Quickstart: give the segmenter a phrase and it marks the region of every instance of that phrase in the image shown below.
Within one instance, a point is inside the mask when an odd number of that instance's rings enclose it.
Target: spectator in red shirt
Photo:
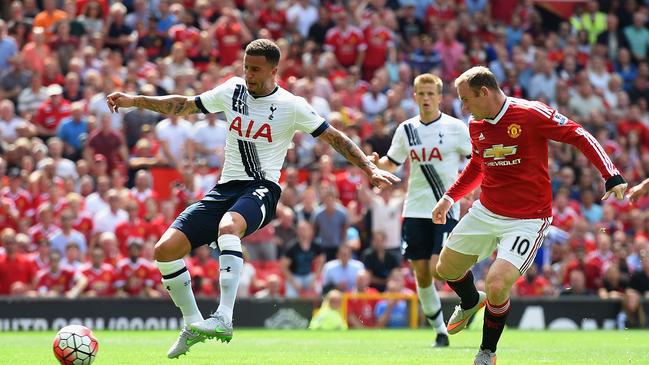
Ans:
[[[44,86],[48,86],[55,84],[62,85],[65,83],[65,79],[62,73],[58,63],[53,57],[49,57],[45,60],[44,67],[45,67],[42,76],[42,81]]]
[[[153,263],[141,257],[142,249],[142,242],[137,240],[131,240],[128,245],[128,256],[120,260],[117,265],[118,279],[116,282],[116,286],[121,294],[133,297],[159,297],[160,295],[154,288],[156,283],[153,279],[155,267]]]
[[[363,179],[362,173],[360,169],[352,164],[348,163],[345,167],[344,171],[335,175],[335,183],[339,198],[343,206],[348,207],[351,201],[356,201],[358,197],[359,184],[361,184]]]
[[[572,277],[572,271],[579,271],[584,278],[585,282],[585,286],[590,292],[594,293],[601,285],[601,273],[600,268],[592,263],[585,262],[584,248],[580,247],[576,249],[576,258],[570,261],[567,265],[564,272],[563,285],[570,287],[572,279],[579,279]]]
[[[348,24],[348,15],[342,7],[336,5],[330,10],[333,14],[333,18],[336,25],[328,31],[325,37],[325,50],[330,51],[334,53],[338,61],[342,66],[347,67],[354,65],[361,66],[365,58],[365,51],[367,47],[362,31],[356,27]]]
[[[180,23],[172,26],[169,30],[169,37],[173,43],[180,42],[184,44],[187,51],[187,56],[191,58],[197,54],[199,46],[200,30],[194,26],[195,22],[194,15],[188,9],[184,9],[180,16]]]
[[[91,234],[93,227],[92,217],[88,214],[83,205],[84,204],[83,197],[76,193],[68,193],[65,198],[65,204],[68,209],[69,214],[72,216],[74,229],[82,233],[86,238],[87,242],[90,242]]]
[[[586,260],[587,264],[597,267],[600,273],[600,277],[604,272],[604,268],[610,264],[614,263],[615,258],[612,250],[611,237],[608,233],[600,232],[596,236],[597,249],[591,252],[586,256]]]
[[[374,308],[376,304],[376,300],[372,299],[357,299],[353,298],[348,301],[348,311],[347,320],[350,327],[355,328],[371,328],[376,326],[376,319],[374,315]],[[375,295],[379,293],[375,288],[370,287],[370,272],[363,270],[358,272],[356,279],[356,288],[353,294],[360,294]]]
[[[87,284],[87,278],[79,272],[67,267],[61,266],[61,254],[57,251],[51,251],[49,258],[49,267],[38,272],[36,280],[36,288],[37,295],[47,297],[53,297],[64,296],[68,298],[76,298],[85,288]]]
[[[383,24],[383,20],[378,13],[372,13],[369,25],[363,29],[364,36],[367,46],[362,68],[364,80],[369,81],[373,78],[376,71],[385,65],[387,60],[394,64],[397,60],[397,50],[394,41],[394,36],[391,30]]]
[[[636,133],[640,140],[640,144],[645,150],[649,148],[649,128],[642,122],[642,112],[638,104],[631,104],[625,118],[618,123],[617,128],[619,135],[628,138],[631,133]]]
[[[219,262],[211,256],[210,246],[204,245],[197,248],[194,252],[195,253],[194,257],[190,258],[188,264],[189,270],[193,279],[194,293],[198,295],[211,296],[211,297],[218,296],[219,292]]]
[[[115,290],[114,283],[115,285],[116,274],[113,266],[104,262],[105,258],[105,254],[103,248],[100,246],[94,246],[90,255],[91,262],[82,267],[81,270],[82,274],[88,279],[88,285],[83,295],[90,297],[97,297],[110,296],[114,294]]]
[[[120,251],[123,255],[127,255],[127,243],[135,239],[142,241],[145,241],[149,228],[146,222],[139,218],[138,214],[139,210],[138,203],[131,198],[126,204],[125,208],[128,214],[128,220],[117,225],[115,229],[115,234],[119,243]]]
[[[58,126],[62,119],[70,117],[72,109],[69,101],[64,99],[62,95],[63,91],[62,87],[58,84],[53,84],[47,87],[47,92],[49,97],[38,109],[34,117],[34,122],[36,125],[38,137],[46,141],[50,137],[56,135]]]
[[[553,294],[553,289],[550,282],[538,273],[538,268],[536,264],[532,264],[526,273],[517,280],[514,286],[514,292],[516,296],[523,297],[539,297],[551,295]]]
[[[5,254],[0,256],[0,295],[23,295],[27,293],[30,288],[36,274],[36,264],[25,255],[19,252],[16,240],[16,232],[10,228],[5,228],[0,234],[0,242],[5,250]]]
[[[93,157],[97,154],[103,155],[106,159],[108,164],[108,174],[117,167],[118,163],[123,162],[128,160],[128,152],[124,141],[122,135],[113,129],[111,125],[111,115],[107,113],[100,115],[99,128],[92,132],[88,138],[84,154],[87,161],[92,165]]]
[[[32,217],[34,213],[32,203],[32,198],[29,192],[21,187],[23,180],[21,168],[13,167],[8,170],[7,175],[9,179],[9,185],[4,187],[0,192],[1,197],[10,199],[14,204],[19,214],[21,219]]]
[[[145,204],[147,200],[152,199],[157,201],[159,197],[158,193],[152,189],[152,174],[147,170],[138,170],[135,175],[134,187],[129,190],[129,197],[137,203],[138,207],[138,217],[143,218],[145,214]]]
[[[104,252],[104,262],[109,264],[115,268],[116,268],[119,261],[124,259],[119,250],[119,244],[115,235],[113,232],[105,232],[100,234],[97,240],[97,246],[102,248]]]
[[[567,189],[560,189],[557,193],[554,200],[553,209],[553,219],[552,224],[557,227],[565,231],[571,231],[574,226],[576,221],[579,217],[579,213],[576,212],[569,204],[569,193]]]
[[[257,22],[259,27],[267,29],[270,33],[273,40],[277,40],[282,37],[287,28],[288,23],[285,11],[278,8],[276,0],[266,0],[260,13]]]
[[[60,228],[56,224],[54,217],[54,207],[49,202],[45,202],[39,206],[37,210],[37,223],[29,228],[28,232],[33,242],[39,243],[42,240],[50,240],[52,237],[60,232]]]
[[[239,59],[239,55],[243,46],[252,40],[252,35],[241,18],[241,15],[238,10],[228,7],[223,7],[221,16],[216,23],[212,31],[217,42],[217,45],[220,53],[219,62],[221,66],[229,66]]]

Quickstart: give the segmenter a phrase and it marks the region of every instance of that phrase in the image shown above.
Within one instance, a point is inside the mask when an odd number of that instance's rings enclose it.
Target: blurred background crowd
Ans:
[[[283,0],[26,0],[1,2],[0,13],[0,295],[57,296],[161,296],[159,272],[152,263],[152,246],[180,211],[199,198],[217,182],[228,125],[219,115],[168,116],[134,108],[110,115],[104,99],[115,90],[148,95],[199,94],[242,72],[242,50],[253,38],[273,38],[283,51],[277,79],[282,87],[307,99],[331,124],[345,132],[366,151],[386,155],[395,126],[419,112],[411,94],[413,77],[431,71],[446,81],[441,110],[466,121],[452,84],[455,77],[473,65],[488,65],[509,96],[541,100],[583,125],[596,137],[632,186],[649,175],[649,40],[647,0],[574,1],[562,18],[533,0],[351,0],[345,1]],[[345,292],[379,292],[412,293],[415,278],[400,254],[400,216],[406,183],[378,192],[370,190],[362,173],[324,143],[299,133],[289,149],[282,176],[283,193],[275,221],[244,240],[247,258],[239,295],[259,297],[310,297],[332,288]],[[649,198],[635,203],[599,200],[605,189],[598,171],[572,146],[551,143],[549,163],[554,195],[553,227],[533,266],[515,286],[514,296],[598,295],[603,298],[626,296],[634,301],[649,294]],[[197,295],[218,296],[218,261],[209,246],[198,248],[188,260]],[[460,201],[463,213],[479,195],[476,191]],[[483,279],[488,260],[474,269],[477,280]],[[452,292],[438,282],[442,295]],[[398,172],[406,179],[407,167]],[[358,311],[373,314],[373,308]]]

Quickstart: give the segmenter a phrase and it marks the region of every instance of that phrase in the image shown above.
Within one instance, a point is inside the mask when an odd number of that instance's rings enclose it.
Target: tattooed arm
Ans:
[[[117,112],[120,107],[135,107],[142,108],[168,115],[187,115],[201,112],[194,100],[193,96],[170,95],[168,96],[135,96],[126,94],[119,92],[108,94],[107,101],[110,111]]]
[[[363,170],[366,174],[370,174],[372,170],[377,168],[366,156],[363,152],[351,139],[341,132],[330,125],[319,137],[325,141],[350,162]]]
[[[361,169],[370,179],[373,185],[380,187],[398,182],[399,178],[386,171],[379,169],[375,164],[371,162],[363,152],[351,139],[341,132],[330,125],[319,137],[325,141],[350,162]]]

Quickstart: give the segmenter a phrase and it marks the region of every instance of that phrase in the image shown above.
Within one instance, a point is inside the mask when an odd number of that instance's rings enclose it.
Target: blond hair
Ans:
[[[443,81],[437,76],[433,74],[429,73],[425,73],[425,74],[418,75],[414,80],[413,84],[415,91],[417,87],[417,86],[423,84],[433,84],[437,86],[438,92],[440,94],[442,93],[443,85]]]

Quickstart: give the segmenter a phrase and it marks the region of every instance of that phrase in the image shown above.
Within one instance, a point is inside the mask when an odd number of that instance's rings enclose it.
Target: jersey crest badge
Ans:
[[[522,129],[520,125],[515,123],[508,126],[507,131],[508,135],[512,138],[517,138],[521,135],[522,131]]]
[[[274,111],[278,110],[277,109],[274,104],[271,104],[270,108],[270,112],[271,112],[268,118],[269,120],[273,120],[274,116]]]

